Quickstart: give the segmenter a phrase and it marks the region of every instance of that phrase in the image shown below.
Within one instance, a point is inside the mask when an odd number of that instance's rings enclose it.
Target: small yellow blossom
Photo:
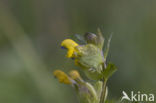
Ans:
[[[53,73],[54,76],[58,79],[60,83],[68,84],[72,84],[72,81],[71,83],[69,76],[68,78],[67,73],[66,75],[63,71],[59,70],[55,70]]]
[[[64,39],[66,40],[62,41],[61,46],[67,48],[68,49],[67,56],[68,58],[72,58],[75,51],[75,47],[79,45],[74,41],[70,39]]]
[[[77,70],[73,70],[69,72],[70,77],[75,80],[76,79],[81,79],[79,72]]]

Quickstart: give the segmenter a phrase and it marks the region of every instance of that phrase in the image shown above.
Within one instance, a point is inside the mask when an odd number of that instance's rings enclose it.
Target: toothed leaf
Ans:
[[[107,67],[103,72],[103,77],[106,79],[108,79],[115,73],[117,69],[115,65],[111,63],[110,62],[107,66]]]

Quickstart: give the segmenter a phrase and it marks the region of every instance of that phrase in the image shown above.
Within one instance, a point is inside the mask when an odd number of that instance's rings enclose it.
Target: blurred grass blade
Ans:
[[[48,73],[48,71],[46,71],[46,66],[44,62],[42,60],[38,54],[37,50],[35,48],[32,43],[32,42],[25,32],[16,19],[11,13],[9,9],[0,2],[0,15],[1,13],[0,20],[0,28],[3,30],[4,34],[11,44],[13,48],[24,65],[26,70],[31,76],[35,83],[41,97],[45,103],[48,103],[51,98],[52,93],[55,92],[56,89],[54,89],[50,86],[56,87],[55,86],[52,82],[52,79],[50,78],[51,74],[47,75]],[[57,93],[56,94],[57,96]]]

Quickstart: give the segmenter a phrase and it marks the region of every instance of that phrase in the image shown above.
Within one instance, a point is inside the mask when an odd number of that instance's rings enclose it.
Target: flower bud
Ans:
[[[97,46],[99,48],[101,49],[99,50],[102,50],[104,43],[104,39],[100,30],[99,28],[97,34],[91,33],[92,32],[87,32],[84,36],[85,39],[88,44],[93,44]]]
[[[70,77],[75,80],[76,79],[81,79],[79,72],[77,70],[73,70],[69,72]]]
[[[97,38],[96,34],[90,32],[86,32],[88,33],[85,33],[84,37],[87,43],[89,43],[97,45]]]

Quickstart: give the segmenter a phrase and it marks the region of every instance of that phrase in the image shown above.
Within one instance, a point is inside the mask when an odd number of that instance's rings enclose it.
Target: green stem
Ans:
[[[101,95],[100,98],[100,102],[98,103],[104,103],[106,98],[105,99],[106,93],[106,91],[107,79],[103,77],[102,82],[103,82],[102,87]],[[103,64],[103,70],[105,70],[107,66],[106,63],[106,59],[105,62]]]
[[[106,89],[107,79],[103,79],[102,91],[101,92],[100,103],[104,103],[106,98],[105,99],[106,93]]]

